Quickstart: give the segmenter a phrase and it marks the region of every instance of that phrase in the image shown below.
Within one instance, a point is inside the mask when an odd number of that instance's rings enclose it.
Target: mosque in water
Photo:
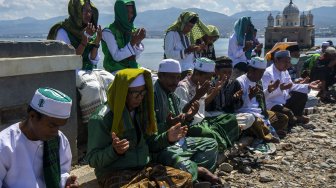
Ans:
[[[308,13],[302,12],[300,16],[299,8],[290,0],[290,2],[284,9],[281,16],[280,12],[275,17],[270,13],[267,19],[267,26],[265,29],[265,49],[271,49],[275,43],[280,42],[297,42],[301,48],[309,48],[313,47],[315,42],[315,38],[314,34],[315,32],[313,20],[313,14],[309,11]]]

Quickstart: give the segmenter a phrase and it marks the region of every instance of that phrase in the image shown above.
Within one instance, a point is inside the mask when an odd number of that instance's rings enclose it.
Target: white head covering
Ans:
[[[323,47],[327,47],[331,45],[330,44],[329,42],[323,42],[322,45]]]
[[[251,59],[249,63],[249,66],[259,69],[266,69],[267,65],[267,64],[264,60],[263,58],[258,57],[255,57],[251,58]]]
[[[287,50],[279,50],[281,51],[277,51],[275,54],[275,58],[276,58],[290,57],[290,52]]]
[[[137,76],[129,86],[130,87],[136,87],[145,85],[145,80],[143,74],[139,74],[141,75]]]
[[[194,69],[204,72],[208,72],[210,73],[215,71],[215,65],[216,65],[214,61],[207,58],[201,57],[203,58],[197,58],[195,61],[195,65]]]
[[[165,59],[160,62],[158,72],[175,73],[181,73],[181,68],[179,62],[179,61],[172,59]]]
[[[62,119],[66,119],[70,117],[72,102],[71,98],[66,95],[63,93],[55,89],[51,88],[41,88],[37,89],[31,101],[30,106],[37,111],[50,117],[58,118]]]

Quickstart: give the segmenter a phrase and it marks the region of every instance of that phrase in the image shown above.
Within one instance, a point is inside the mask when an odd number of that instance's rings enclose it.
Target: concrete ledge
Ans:
[[[93,168],[89,167],[89,165],[84,165],[86,166],[82,166],[76,169],[72,170],[70,174],[72,175],[72,174],[77,176],[79,184],[81,188],[99,188]]]
[[[4,77],[21,75],[34,74],[50,72],[54,72],[72,70],[76,69],[81,68],[82,64],[82,60],[81,56],[77,55],[59,55],[55,56],[41,56],[37,57],[5,58],[0,58],[0,77]]]

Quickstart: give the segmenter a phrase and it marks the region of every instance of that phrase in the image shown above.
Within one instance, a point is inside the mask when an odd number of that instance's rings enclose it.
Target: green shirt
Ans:
[[[139,128],[137,129],[134,125],[125,124],[123,135],[120,139],[126,139],[130,142],[128,151],[122,155],[118,155],[113,149],[112,144],[111,128],[113,119],[113,114],[110,110],[107,105],[104,105],[98,109],[91,117],[88,124],[88,152],[86,158],[91,167],[95,168],[95,173],[98,178],[103,176],[105,174],[115,170],[136,169],[141,169],[151,161],[149,152],[157,152],[169,146],[167,131],[161,134],[156,134],[151,136],[147,135]]]

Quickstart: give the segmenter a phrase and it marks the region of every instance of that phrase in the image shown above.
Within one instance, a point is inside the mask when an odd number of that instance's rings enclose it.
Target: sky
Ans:
[[[235,13],[247,10],[275,10],[282,11],[285,6],[289,4],[289,0],[135,0],[138,12],[149,10],[155,10],[164,9],[172,7],[175,7],[183,9],[190,8],[199,8],[211,11],[223,13],[227,15],[231,15]],[[8,20],[17,19],[25,17],[32,17],[38,19],[48,19],[54,17],[67,15],[67,8],[68,0],[0,0],[0,20]],[[293,0],[293,3],[299,7],[300,11],[304,11],[323,6],[336,6],[336,0]],[[90,0],[94,3],[101,13],[112,13],[115,0]]]

